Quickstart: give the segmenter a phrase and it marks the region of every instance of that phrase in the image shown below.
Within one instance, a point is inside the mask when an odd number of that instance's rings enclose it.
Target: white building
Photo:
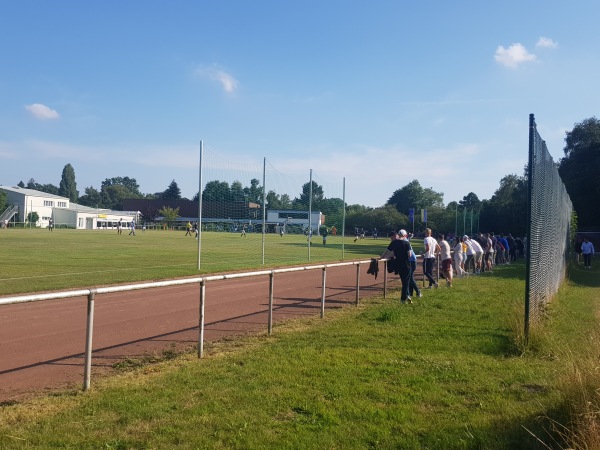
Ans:
[[[276,224],[277,226],[294,225],[301,225],[304,231],[308,228],[312,229],[313,233],[318,234],[320,226],[325,223],[325,216],[319,211],[311,211],[310,222],[309,219],[309,210],[281,210],[267,209],[266,218],[267,224]]]
[[[39,217],[38,223],[32,225],[44,228],[48,227],[51,218],[55,227],[62,227],[80,229],[99,229],[116,228],[117,222],[121,220],[124,227],[128,227],[133,219],[139,222],[139,212],[114,211],[106,209],[97,209],[73,203],[67,198],[31,189],[16,187],[11,187],[0,185],[0,189],[6,193],[9,207],[4,211],[0,211],[0,224],[6,220],[10,223],[16,222],[25,223],[29,212],[36,212]]]

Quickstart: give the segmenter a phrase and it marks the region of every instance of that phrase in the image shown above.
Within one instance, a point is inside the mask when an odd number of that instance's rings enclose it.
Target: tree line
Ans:
[[[527,233],[527,166],[522,175],[510,174],[503,177],[491,198],[482,200],[473,192],[466,194],[462,200],[444,205],[442,192],[436,192],[430,188],[422,187],[416,179],[393,192],[384,206],[374,208],[356,204],[346,206],[346,229],[362,228],[369,230],[375,228],[382,231],[402,228],[420,230],[426,226],[444,232],[460,232],[491,231],[509,233],[521,236]],[[578,227],[583,230],[597,229],[600,225],[600,209],[595,207],[600,197],[600,183],[597,178],[600,171],[600,121],[594,117],[575,124],[573,130],[566,133],[564,155],[556,164],[578,217]],[[312,195],[312,209],[321,211],[326,217],[327,225],[341,229],[345,202],[339,198],[327,198],[322,186],[313,181],[305,183],[300,189],[298,196],[292,199],[288,193],[280,194],[270,189],[265,195],[258,179],[252,179],[249,186],[245,186],[239,181],[229,182],[217,180],[208,181],[202,193],[204,200],[262,204],[265,197],[268,209],[286,209],[307,210]],[[84,194],[80,196],[76,188],[75,171],[70,163],[64,167],[59,185],[41,184],[32,179],[26,184],[21,181],[19,186],[66,197],[75,203],[92,207],[121,210],[124,198],[165,199],[183,199],[175,179],[161,192],[143,194],[135,178],[125,177],[106,178],[102,183],[99,190],[91,186],[85,188]],[[0,212],[6,208],[6,196],[0,191]],[[427,209],[427,223],[422,222],[419,214],[422,209]],[[413,223],[409,220],[409,212],[412,208],[415,214]],[[195,194],[191,201],[197,201],[199,193]]]

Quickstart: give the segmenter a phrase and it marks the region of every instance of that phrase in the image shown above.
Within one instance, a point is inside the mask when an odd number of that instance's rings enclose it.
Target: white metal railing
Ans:
[[[165,281],[141,283],[121,286],[102,287],[50,293],[5,297],[0,297],[0,305],[42,301],[56,299],[79,297],[87,297],[87,313],[84,376],[83,390],[86,391],[90,388],[91,380],[92,344],[94,321],[94,304],[96,295],[189,284],[199,283],[200,287],[199,312],[198,357],[202,359],[204,351],[204,318],[206,283],[214,281],[261,276],[269,275],[268,335],[272,334],[274,284],[274,278],[276,274],[322,269],[321,303],[320,316],[324,317],[325,305],[326,272],[327,268],[356,265],[355,305],[358,305],[360,300],[360,265],[365,264],[370,264],[371,260],[356,261],[295,267],[239,273],[214,275]],[[386,299],[387,291],[387,259],[382,259],[384,266],[383,295]]]

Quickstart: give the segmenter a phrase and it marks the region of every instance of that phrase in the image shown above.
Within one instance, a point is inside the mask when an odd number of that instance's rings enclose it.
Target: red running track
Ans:
[[[83,386],[84,357],[87,313],[87,297],[79,297],[0,306],[0,402],[9,403],[61,389],[79,388]],[[91,383],[93,388],[95,376],[109,374],[113,369],[114,364],[127,358],[134,358],[197,346],[199,314],[199,284],[96,295],[95,302],[93,349]],[[268,314],[269,276],[257,276],[210,282],[206,282],[205,323],[204,341],[212,341],[237,334],[267,330]],[[322,270],[313,269],[297,272],[279,273],[274,276],[273,322],[309,314],[320,314]],[[326,274],[326,310],[355,304],[356,265],[329,267]],[[360,298],[383,294],[383,273],[381,269],[377,280],[366,273],[368,265],[360,265]],[[398,278],[388,276],[388,282]]]

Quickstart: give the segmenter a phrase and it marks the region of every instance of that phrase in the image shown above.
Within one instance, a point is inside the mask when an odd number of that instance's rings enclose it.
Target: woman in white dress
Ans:
[[[462,238],[458,237],[455,240],[456,243],[453,249],[454,251],[454,261],[455,265],[456,273],[458,277],[463,277],[465,273],[463,269],[464,255],[463,251]]]

